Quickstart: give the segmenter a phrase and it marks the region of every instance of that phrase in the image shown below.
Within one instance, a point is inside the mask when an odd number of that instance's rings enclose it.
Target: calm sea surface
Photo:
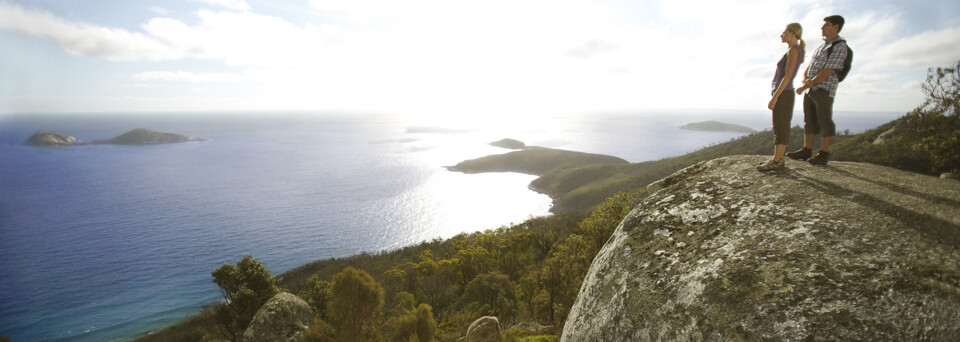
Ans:
[[[250,253],[276,274],[314,260],[397,248],[425,240],[518,223],[530,217],[548,215],[550,199],[527,189],[534,176],[510,173],[465,175],[442,168],[466,159],[506,152],[487,143],[509,137],[533,145],[613,155],[635,162],[671,157],[735,138],[741,134],[677,130],[684,123],[712,120],[741,124],[759,130],[771,125],[768,112],[691,111],[601,114],[475,125],[438,125],[386,115],[330,113],[303,115],[268,113],[177,114],[0,115],[0,333],[17,341],[96,341],[125,340],[165,326],[198,311],[201,305],[219,299],[210,271]],[[48,149],[21,145],[36,130],[69,134],[83,141],[113,137],[138,127],[210,139],[202,142],[144,146],[103,145]],[[897,113],[837,113],[838,128],[860,132],[896,118]],[[794,124],[802,124],[802,117],[795,115]]]

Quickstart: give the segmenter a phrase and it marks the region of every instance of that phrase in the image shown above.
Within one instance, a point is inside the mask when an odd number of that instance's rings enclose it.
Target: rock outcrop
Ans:
[[[733,156],[700,163],[680,171],[656,184],[660,189],[648,197],[627,216],[595,258],[564,327],[562,341],[704,341],[753,340],[790,341],[813,340],[960,340],[960,182],[921,175],[864,163],[832,162],[826,167],[788,161],[786,171],[763,175],[753,168],[770,157]]]
[[[309,304],[299,297],[289,293],[280,293],[269,300],[258,310],[250,324],[244,332],[242,341],[247,342],[298,342],[303,332],[307,330],[313,319],[313,314]]]
[[[484,316],[473,322],[468,328],[465,340],[467,342],[500,342],[502,339],[502,335],[501,326],[497,317],[488,316]]]
[[[24,144],[36,146],[72,146],[76,144],[77,140],[75,137],[63,134],[38,131],[24,142],[26,143]]]

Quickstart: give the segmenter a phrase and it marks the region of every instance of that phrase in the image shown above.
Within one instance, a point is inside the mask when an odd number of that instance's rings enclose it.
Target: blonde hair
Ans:
[[[802,34],[803,30],[801,25],[798,23],[794,22],[787,25],[786,28],[791,33],[795,34],[799,41],[799,44],[801,48],[802,49],[800,50],[805,52],[805,43],[802,38]]]

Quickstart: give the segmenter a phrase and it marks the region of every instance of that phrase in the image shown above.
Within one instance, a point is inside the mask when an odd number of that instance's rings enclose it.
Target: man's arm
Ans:
[[[804,86],[797,90],[799,94],[803,90],[809,89],[827,79],[834,71],[834,69],[824,69],[819,72],[812,80],[804,80]]]

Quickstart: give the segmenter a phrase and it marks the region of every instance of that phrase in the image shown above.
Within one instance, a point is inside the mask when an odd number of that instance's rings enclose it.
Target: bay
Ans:
[[[161,328],[198,311],[201,305],[219,299],[210,271],[250,253],[276,274],[313,260],[393,249],[426,240],[518,223],[530,217],[548,215],[550,199],[527,189],[534,176],[511,173],[465,175],[443,169],[465,159],[509,151],[487,145],[502,138],[514,138],[533,145],[613,155],[635,162],[670,157],[739,137],[737,133],[684,131],[676,128],[688,122],[716,120],[765,130],[769,113],[728,111],[655,111],[532,118],[493,122],[474,120],[467,124],[370,113],[200,113],[16,115],[0,116],[0,280],[0,333],[17,341],[91,341],[124,340]],[[70,134],[83,141],[113,137],[138,127],[209,139],[201,142],[143,146],[108,145],[43,148],[21,145],[36,130]],[[838,128],[862,131],[897,117],[895,113],[851,113],[837,116]]]

